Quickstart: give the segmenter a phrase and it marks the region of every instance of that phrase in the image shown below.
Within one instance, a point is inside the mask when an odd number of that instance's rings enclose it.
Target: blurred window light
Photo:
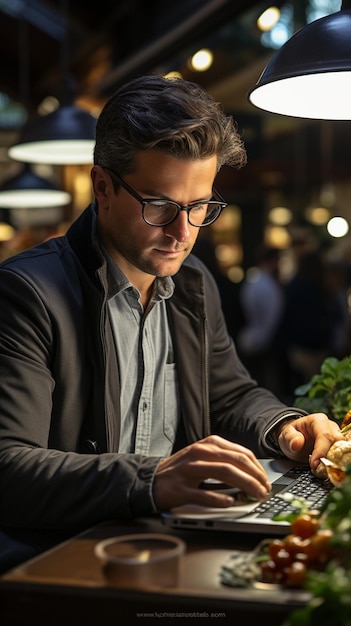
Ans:
[[[25,107],[11,99],[6,93],[0,92],[0,127],[4,129],[13,128],[17,128],[23,126],[27,120],[27,112]]]
[[[226,208],[221,214],[219,218],[211,225],[211,229],[217,232],[224,231],[235,231],[239,229],[241,225],[241,210],[238,206],[230,204]]]
[[[241,260],[241,250],[234,244],[222,244],[217,245],[215,250],[216,256],[220,264],[229,266]]]
[[[244,277],[244,271],[242,267],[236,266],[231,266],[227,271],[227,275],[230,280],[234,283],[237,284],[243,281]]]
[[[208,49],[201,49],[196,52],[191,58],[190,63],[192,69],[199,72],[208,70],[211,66],[213,62],[213,53]]]
[[[266,245],[279,248],[284,249],[288,248],[291,244],[291,237],[287,229],[282,226],[267,226],[265,229],[265,237],[264,237]]]
[[[334,185],[331,183],[326,183],[322,185],[320,193],[320,206],[327,207],[331,207],[335,204],[336,198],[336,193]]]
[[[92,194],[91,181],[90,175],[88,171],[81,171],[74,174],[73,179],[73,187],[75,203],[77,207],[83,207],[91,202],[92,198]]]
[[[258,17],[257,21],[257,25],[260,30],[265,32],[270,30],[276,25],[279,20],[280,16],[280,11],[278,7],[274,6],[268,8]]]
[[[76,174],[74,178],[74,187],[75,193],[84,194],[90,192],[91,188],[91,182],[90,175],[89,173],[85,171],[81,171]]]
[[[290,38],[291,34],[288,28],[285,24],[278,23],[269,33],[270,37],[269,36],[270,47],[275,48],[273,49],[278,49],[286,43],[286,41]],[[263,34],[262,39],[263,41],[264,36]]]
[[[311,224],[318,225],[323,225],[327,223],[330,217],[330,213],[328,209],[323,207],[311,207],[306,210],[306,217]]]
[[[340,0],[310,0],[307,5],[306,10],[306,22],[309,23],[325,16],[336,12],[340,10]]]
[[[349,224],[345,218],[338,216],[334,216],[336,217],[331,218],[327,224],[327,230],[330,236],[337,238],[341,238],[347,235],[349,231]]]
[[[14,228],[10,225],[6,223],[2,222],[0,222],[0,242],[5,242],[10,240],[14,237],[16,232]]]
[[[291,210],[285,207],[275,207],[270,210],[268,214],[268,218],[270,222],[276,225],[282,226],[286,226],[288,224],[292,221],[292,214]]]
[[[261,36],[261,42],[263,46],[275,49],[279,49],[293,34],[294,30],[294,13],[293,8],[290,4],[286,4],[281,8],[279,20],[272,29],[267,32],[263,32]]]
[[[51,113],[59,108],[60,104],[57,98],[53,96],[48,96],[39,104],[38,109],[38,114],[41,115],[46,115],[50,113]]]

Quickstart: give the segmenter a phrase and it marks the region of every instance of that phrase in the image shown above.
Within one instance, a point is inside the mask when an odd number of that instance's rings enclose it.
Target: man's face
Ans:
[[[132,283],[138,287],[138,283],[148,277],[162,277],[174,275],[178,271],[186,257],[190,254],[199,232],[199,228],[189,225],[187,212],[182,210],[172,223],[162,227],[150,226],[143,220],[141,204],[121,186],[116,195],[109,174],[100,168],[94,168],[93,179],[95,193],[99,206],[98,227],[100,236],[109,253]],[[192,203],[211,198],[214,179],[216,174],[217,156],[194,161],[179,160],[157,150],[150,150],[138,153],[134,172],[124,176],[124,180],[143,198],[165,198],[186,206]]]

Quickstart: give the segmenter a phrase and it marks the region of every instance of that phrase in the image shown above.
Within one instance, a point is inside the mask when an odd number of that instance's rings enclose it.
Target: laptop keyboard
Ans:
[[[278,496],[284,493],[290,493],[296,496],[304,498],[311,504],[310,508],[320,510],[329,493],[334,487],[332,483],[328,480],[324,481],[314,476],[309,468],[298,466],[291,469],[286,475],[295,479],[288,486],[284,486],[279,495],[275,495],[258,505],[255,511],[258,517],[271,519],[280,514],[298,513],[298,509],[289,502]]]

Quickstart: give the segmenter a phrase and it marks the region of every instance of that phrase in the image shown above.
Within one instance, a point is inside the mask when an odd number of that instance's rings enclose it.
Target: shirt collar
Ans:
[[[102,254],[106,260],[107,266],[108,298],[109,299],[129,288],[130,288],[137,292],[136,288],[130,282],[119,267],[113,260],[101,242],[98,243]],[[173,295],[175,286],[173,279],[169,276],[165,277],[156,277],[155,280],[152,298],[153,302],[169,298]]]

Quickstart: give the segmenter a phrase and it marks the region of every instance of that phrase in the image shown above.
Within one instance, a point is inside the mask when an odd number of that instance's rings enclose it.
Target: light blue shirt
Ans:
[[[145,312],[140,300],[140,293],[126,278],[119,268],[108,258],[109,272],[113,275],[114,295],[108,299],[108,308],[114,335],[120,378],[120,396],[121,418],[121,430],[119,452],[124,453],[132,452],[149,456],[169,456],[172,451],[180,418],[178,383],[171,336],[168,323],[165,300],[173,295],[174,283],[170,277],[155,279],[153,295]]]

